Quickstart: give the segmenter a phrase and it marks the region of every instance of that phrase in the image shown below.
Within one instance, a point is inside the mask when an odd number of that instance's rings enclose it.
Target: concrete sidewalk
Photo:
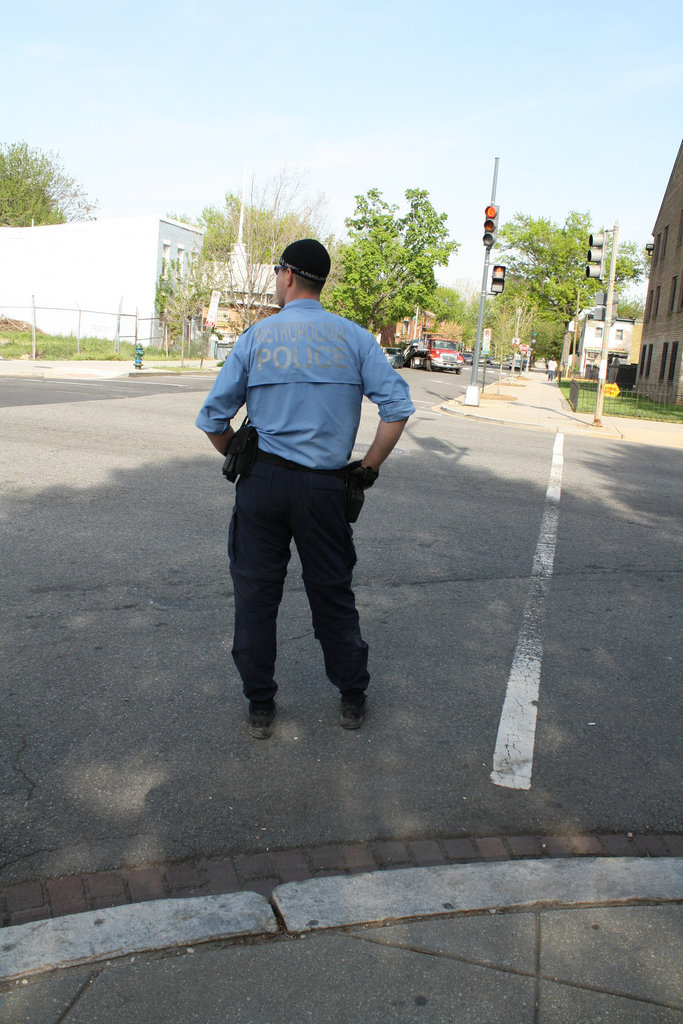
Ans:
[[[683,1018],[681,907],[683,868],[680,858],[589,860],[462,865],[321,878],[278,886],[270,904],[256,892],[120,907],[5,929],[0,933],[0,1016],[1,1024],[93,1024],[97,1022],[152,1024],[289,1022],[384,1022],[396,1020],[464,1024],[547,1024],[680,1022]]]
[[[683,424],[632,418],[603,416],[601,427],[594,426],[592,414],[574,413],[556,382],[549,383],[545,372],[539,369],[515,376],[514,381],[508,374],[498,383],[497,370],[487,375],[487,382],[478,407],[464,405],[464,396],[443,403],[436,408],[443,412],[520,427],[549,430],[566,434],[683,449]]]
[[[217,370],[217,360],[204,358],[201,368],[199,359],[186,359],[182,367],[179,361],[156,360],[151,357],[143,362],[142,370],[136,370],[133,360],[58,360],[0,359],[0,376],[9,376],[81,380],[106,379],[168,375],[178,376],[184,373],[205,372],[214,374]]]

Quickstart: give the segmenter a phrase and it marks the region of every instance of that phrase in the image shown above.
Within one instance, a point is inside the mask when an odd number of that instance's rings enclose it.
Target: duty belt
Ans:
[[[282,467],[291,470],[316,473],[334,476],[346,481],[347,474],[346,466],[339,469],[319,469],[299,464],[291,460],[288,460],[273,453],[265,452],[259,448],[256,453],[256,461],[261,461]]]

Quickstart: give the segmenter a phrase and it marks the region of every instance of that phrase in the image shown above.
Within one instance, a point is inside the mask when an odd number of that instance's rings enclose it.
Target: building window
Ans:
[[[667,342],[663,344],[662,352],[659,375],[659,379],[660,381],[664,379],[668,355],[668,350],[669,346]]]
[[[658,313],[661,291],[661,286],[657,286],[656,293],[655,291],[654,308],[652,314],[652,318],[656,320]]]
[[[599,339],[601,339],[603,334],[603,328],[601,327],[597,327],[596,325],[595,330],[595,337]]]
[[[164,241],[162,244],[162,277],[167,278],[169,272],[170,250],[170,242]]]
[[[647,346],[642,347],[639,371],[639,376],[643,377],[644,373],[645,362],[647,350]]]
[[[674,342],[672,345],[668,376],[669,382],[673,382],[675,378],[676,365],[678,354],[678,342]]]
[[[683,208],[680,214],[678,234],[677,241],[677,247],[681,247],[680,246],[683,240]]]
[[[646,305],[645,316],[645,322],[649,322],[651,313],[654,291],[651,289],[649,292]]]
[[[653,350],[653,344],[649,344],[651,345],[647,346],[648,352],[646,370],[645,376],[648,377],[650,376],[652,360]]]
[[[662,243],[661,259],[664,261],[666,254],[668,235],[669,226],[667,224],[664,229]]]
[[[616,330],[615,334],[616,340],[623,340],[624,336],[624,332],[623,329],[618,329],[620,330]]]
[[[661,231],[657,236],[655,241],[655,245],[652,263],[653,267],[657,265],[659,255],[659,251],[661,243]]]
[[[185,265],[184,260],[185,251],[184,246],[178,245],[177,249],[177,253],[178,271],[180,277],[183,278],[184,274]]]
[[[677,275],[672,278],[671,287],[671,292],[669,312],[673,312],[675,309],[676,295],[677,291],[678,277]]]

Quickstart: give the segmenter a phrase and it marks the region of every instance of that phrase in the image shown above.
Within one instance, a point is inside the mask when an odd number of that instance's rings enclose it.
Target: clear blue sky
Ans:
[[[343,3],[223,0],[72,2],[38,2],[7,6],[2,17],[3,53],[0,142],[21,141],[59,153],[64,166],[99,203],[98,218],[176,212],[196,216],[204,205],[220,203],[225,190],[240,190],[245,158],[249,174],[264,179],[286,166],[304,175],[308,191],[327,195],[330,230],[341,236],[357,195],[374,186],[400,205],[406,187],[426,188],[462,249],[439,276],[447,284],[464,277],[480,284],[483,256],[481,242],[483,209],[490,197],[494,157],[500,156],[498,194],[503,223],[517,212],[563,221],[568,210],[590,211],[596,228],[620,221],[620,238],[647,242],[681,141],[683,121],[682,18],[679,0],[605,2],[581,5],[574,0],[498,4],[439,0],[347,0]]]

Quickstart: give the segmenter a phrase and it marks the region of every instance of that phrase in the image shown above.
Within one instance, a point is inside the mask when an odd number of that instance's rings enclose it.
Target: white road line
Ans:
[[[527,791],[531,785],[543,648],[543,625],[546,599],[551,583],[555,552],[563,467],[563,434],[558,433],[554,445],[544,511],[532,567],[529,593],[523,616],[522,624],[512,662],[494,753],[491,781],[498,786]]]

